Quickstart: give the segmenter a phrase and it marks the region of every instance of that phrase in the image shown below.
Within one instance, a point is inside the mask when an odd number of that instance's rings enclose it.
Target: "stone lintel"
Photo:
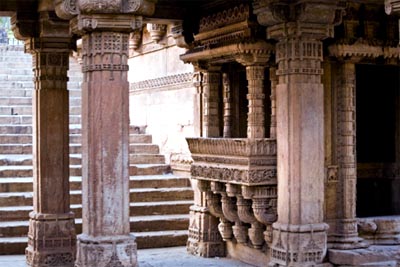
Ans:
[[[96,266],[97,267],[132,267],[137,266],[137,249],[134,235],[110,236],[103,236],[97,237],[89,236],[85,234],[78,235],[78,243],[77,260],[75,264],[76,267]]]

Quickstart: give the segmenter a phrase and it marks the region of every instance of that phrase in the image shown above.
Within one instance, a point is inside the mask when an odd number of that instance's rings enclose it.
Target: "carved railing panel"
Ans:
[[[275,139],[238,139],[216,138],[187,138],[192,157],[191,174],[192,179],[198,180],[198,187],[200,191],[205,193],[207,205],[210,214],[220,219],[219,231],[224,241],[235,239],[237,243],[248,244],[255,249],[261,249],[272,241],[272,224],[277,218],[277,210],[276,143]]]

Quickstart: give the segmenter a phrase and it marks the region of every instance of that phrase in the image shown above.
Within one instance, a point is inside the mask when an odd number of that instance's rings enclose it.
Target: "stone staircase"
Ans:
[[[30,55],[25,55],[20,47],[0,46],[0,76],[0,254],[24,254],[24,250],[27,245],[28,215],[32,208],[32,125],[32,115],[31,98],[33,87]],[[190,187],[189,179],[171,174],[170,165],[165,164],[165,157],[159,154],[159,146],[152,144],[152,136],[137,132],[135,128],[131,127],[130,142],[130,216],[131,230],[137,237],[138,248],[149,248],[173,246],[178,246],[186,244],[187,237],[189,207],[193,201],[193,193]],[[70,94],[70,181],[71,209],[75,213],[77,233],[81,232],[82,225],[81,214],[81,147],[80,110],[80,83],[81,77],[79,64],[71,59],[69,90]]]

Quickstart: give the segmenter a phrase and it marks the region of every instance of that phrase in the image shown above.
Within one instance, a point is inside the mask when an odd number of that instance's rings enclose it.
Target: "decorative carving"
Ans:
[[[41,266],[45,267],[56,266],[73,266],[75,261],[76,241],[76,237],[74,221],[74,217],[72,213],[70,214],[56,215],[38,214],[33,211],[30,215],[28,238],[28,246],[26,250],[26,254],[27,264],[30,266]]]
[[[265,99],[264,90],[264,66],[246,66],[246,74],[248,82],[248,93],[247,97],[248,101],[248,113],[247,138],[265,138],[264,111],[264,97]]]
[[[182,73],[184,74],[179,74],[175,75],[167,76],[160,78],[152,79],[144,81],[133,83],[130,84],[130,90],[142,90],[161,87],[169,86],[179,84],[192,82],[192,79],[193,73]]]
[[[87,14],[83,15],[81,14],[71,19],[70,25],[73,32],[80,35],[97,30],[121,32],[122,31],[127,32],[131,32],[132,30],[141,29],[143,25],[143,18],[140,16],[124,15],[120,15],[116,16],[111,14]]]
[[[390,15],[392,14],[399,15],[400,13],[400,1],[398,0],[385,0],[385,10],[386,14]]]
[[[135,239],[128,236],[115,236],[109,241],[105,242],[100,239],[90,238],[84,235],[80,235],[78,242],[78,248],[77,259],[75,265],[77,267],[91,266],[120,267],[128,267],[137,266],[137,256]]]
[[[223,73],[222,77],[223,89],[223,107],[224,111],[223,118],[224,125],[223,126],[223,137],[226,138],[230,138],[232,134],[232,119],[233,121],[232,114],[233,105],[232,100],[232,95],[230,87],[230,83],[229,74],[227,73]]]
[[[151,39],[155,42],[158,43],[165,35],[167,31],[167,25],[163,24],[148,23],[147,26],[147,30],[149,31]]]
[[[276,87],[278,83],[278,79],[276,73],[276,67],[270,67],[269,70],[269,74],[271,86],[271,93],[270,97],[271,105],[270,127],[270,136],[268,136],[272,139],[276,139],[276,128],[277,124],[276,117]]]
[[[213,72],[209,71],[203,73],[203,127],[203,137],[220,137],[219,122],[219,89],[221,80],[221,76],[219,72]]]
[[[55,11],[58,17],[62,18],[63,19],[68,20],[79,14],[79,11],[77,7],[77,0],[55,0],[54,3],[55,7]]]
[[[211,31],[226,25],[232,24],[243,21],[248,19],[250,15],[250,7],[247,5],[240,5],[220,12],[206,17],[201,18],[200,21],[199,32]]]
[[[130,33],[130,37],[129,40],[130,40],[129,44],[130,44],[129,48],[132,48],[134,50],[138,49],[140,47],[142,40],[142,31],[141,29],[137,29]]]
[[[181,48],[187,48],[187,50],[190,46],[186,41],[185,39],[183,26],[182,23],[175,23],[171,28],[171,32],[172,36],[175,40],[176,45]]]

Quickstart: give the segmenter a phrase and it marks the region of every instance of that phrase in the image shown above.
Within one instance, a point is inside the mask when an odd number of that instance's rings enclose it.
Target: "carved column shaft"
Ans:
[[[338,121],[337,160],[339,168],[338,173],[339,194],[340,198],[338,201],[340,208],[338,212],[338,216],[339,220],[336,226],[336,230],[334,234],[335,238],[332,246],[336,248],[343,248],[345,249],[363,247],[367,246],[358,237],[356,214],[356,193],[357,173],[356,150],[356,126],[355,85],[356,80],[355,65],[353,62],[347,61],[342,63],[340,68],[341,82],[338,87]]]
[[[224,118],[223,123],[224,121],[223,130],[223,136],[224,138],[228,138],[232,137],[232,126],[233,116],[233,105],[232,101],[233,101],[230,83],[229,73],[223,73],[223,101],[224,107],[223,105],[224,113]]]
[[[271,103],[271,110],[270,129],[270,138],[275,140],[276,136],[276,87],[278,82],[278,78],[276,74],[276,67],[270,67],[269,71],[270,75],[271,89],[271,93],[270,97]]]
[[[28,247],[26,249],[27,265],[32,266],[74,266],[76,247],[76,237],[74,221],[74,215],[70,210],[69,181],[69,98],[67,89],[69,61],[69,55],[71,44],[71,39],[68,28],[68,23],[58,20],[54,15],[47,12],[42,12],[36,26],[40,25],[40,37],[30,37],[25,42],[26,51],[31,52],[33,59],[34,83],[35,87],[32,100],[33,112],[33,211],[29,215]],[[49,28],[47,23],[51,24],[51,28]],[[20,33],[24,31],[20,29]]]
[[[203,137],[220,137],[219,120],[219,92],[220,82],[221,76],[219,72],[208,71],[203,73],[203,133]]]
[[[292,264],[317,264],[322,263],[326,253],[327,245],[327,236],[326,231],[328,227],[323,221],[324,183],[324,109],[323,86],[321,82],[322,69],[321,65],[323,53],[322,48],[322,42],[319,34],[303,35],[302,28],[290,23],[276,26],[272,31],[279,36],[278,40],[276,60],[278,64],[278,73],[279,80],[276,90],[276,104],[278,155],[278,221],[273,224],[273,242],[271,250],[272,256],[271,264],[277,264],[285,266]],[[326,28],[322,27],[314,30],[324,32]]]
[[[76,266],[136,266],[136,247],[135,238],[130,234],[129,211],[129,131],[129,85],[127,80],[128,66],[127,62],[128,58],[129,33],[104,29],[87,32],[82,36],[82,55],[84,78],[82,86],[82,167],[83,229],[82,233],[78,238],[78,250]]]
[[[264,122],[265,118],[264,107],[264,100],[265,96],[264,91],[264,67],[256,65],[251,65],[246,67],[246,74],[248,82],[248,93],[247,97],[248,101],[248,115],[247,138],[265,138],[265,127]]]

